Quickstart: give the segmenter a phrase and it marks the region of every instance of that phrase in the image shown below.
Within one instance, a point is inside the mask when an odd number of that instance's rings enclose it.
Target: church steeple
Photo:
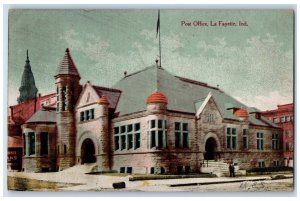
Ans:
[[[28,53],[28,48],[27,50],[27,56],[25,65],[24,70],[22,76],[21,85],[19,89],[20,93],[20,95],[17,100],[19,104],[20,103],[21,103],[36,97],[38,90],[36,87],[35,82],[35,80],[32,72],[29,58]]]

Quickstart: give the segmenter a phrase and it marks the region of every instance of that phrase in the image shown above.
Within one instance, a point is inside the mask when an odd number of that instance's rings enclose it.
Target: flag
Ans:
[[[157,24],[156,37],[157,39],[158,32],[159,34],[160,24],[160,10],[158,10],[158,17]]]

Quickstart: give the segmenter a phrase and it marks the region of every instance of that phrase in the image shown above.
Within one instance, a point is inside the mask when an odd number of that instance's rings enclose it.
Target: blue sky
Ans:
[[[276,108],[277,104],[291,103],[293,99],[293,12],[289,10],[161,10],[162,66],[173,74],[205,82],[211,85],[219,85],[221,89],[249,106],[253,106],[263,110]],[[158,54],[158,41],[156,35],[157,10],[10,10],[9,15],[9,61],[8,65],[9,77],[9,104],[15,104],[17,98],[26,56],[26,49],[28,49],[33,73],[40,93],[44,94],[55,91],[54,75],[58,65],[64,54],[65,49],[69,47],[82,78],[82,85],[89,79],[94,85],[111,86],[123,77],[124,70],[130,73],[154,64]],[[191,22],[198,21],[209,22],[247,22],[248,26],[217,27],[182,26],[182,21]]]

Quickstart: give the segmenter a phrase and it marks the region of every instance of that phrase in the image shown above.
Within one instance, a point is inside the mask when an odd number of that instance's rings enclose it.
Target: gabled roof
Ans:
[[[208,102],[212,96],[212,95],[210,92],[204,100],[203,98],[196,101],[195,100],[196,115],[198,118],[199,116],[202,112]]]
[[[98,86],[92,85],[92,86],[96,92],[98,94],[99,98],[103,96],[107,96],[106,97],[109,103],[109,108],[111,108],[115,109],[118,103],[121,93],[121,91],[117,89],[110,88]]]
[[[210,86],[205,83],[200,82],[189,79],[176,76],[173,75],[164,69],[155,65],[154,65],[126,76],[114,85],[113,87],[122,91],[122,95],[121,96],[115,112],[120,115],[124,115],[146,110],[146,101],[148,96],[156,90],[165,94],[168,99],[168,110],[196,114],[195,102],[204,101],[209,93],[212,95],[222,117],[227,119],[240,120],[227,108],[236,107],[240,108],[242,107],[251,112],[254,108],[249,108],[245,105],[235,99],[219,89],[219,88]],[[261,120],[257,119],[252,115],[250,115],[249,119],[251,123],[256,125],[269,126]]]
[[[76,67],[75,62],[74,62],[69,50],[69,48],[67,48],[65,52],[65,54],[61,62],[60,63],[56,73],[56,77],[58,75],[74,75],[80,77],[80,75]]]
[[[47,107],[42,107],[39,111],[34,114],[26,123],[56,123],[56,112],[55,108]]]

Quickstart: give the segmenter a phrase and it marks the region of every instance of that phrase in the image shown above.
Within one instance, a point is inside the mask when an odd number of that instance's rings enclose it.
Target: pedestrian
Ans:
[[[234,178],[235,176],[235,170],[234,163],[232,163],[232,174]]]
[[[230,177],[232,177],[232,172],[231,163],[229,163],[229,169]]]
[[[229,167],[230,177],[235,177],[234,168],[234,167],[233,163],[230,163]]]

